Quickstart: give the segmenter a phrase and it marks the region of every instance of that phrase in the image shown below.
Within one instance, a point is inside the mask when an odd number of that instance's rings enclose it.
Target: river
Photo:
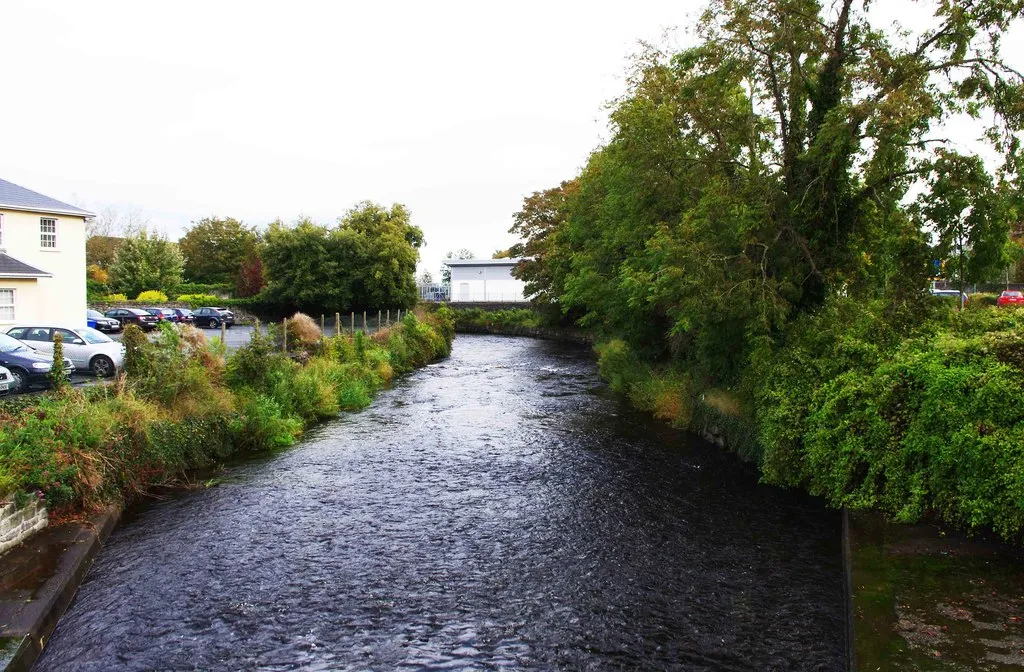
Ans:
[[[361,413],[346,414],[309,432],[299,446],[271,457],[232,466],[221,484],[148,506],[129,516],[103,549],[36,666],[36,670],[253,669],[269,670],[520,669],[845,670],[845,614],[839,516],[808,496],[759,485],[754,470],[720,449],[628,409],[598,379],[594,362],[580,349],[544,341],[486,336],[458,336],[451,358],[405,377]]]

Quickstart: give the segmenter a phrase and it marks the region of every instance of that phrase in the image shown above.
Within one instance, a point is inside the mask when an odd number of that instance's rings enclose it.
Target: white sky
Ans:
[[[514,242],[506,232],[524,196],[573,176],[606,134],[606,102],[621,92],[627,59],[640,40],[659,41],[667,28],[686,28],[704,4],[703,0],[635,0],[625,3],[520,0],[516,2],[275,2],[179,1],[167,3],[64,0],[2,0],[1,7],[4,95],[0,100],[0,177],[63,200],[70,200],[97,211],[107,205],[141,210],[157,228],[176,240],[191,221],[210,215],[231,216],[259,225],[304,214],[328,223],[361,199],[405,203],[426,235],[421,266],[435,273],[446,250],[466,247],[483,257]],[[1024,52],[1018,39],[1005,44],[1007,60],[1024,70]]]

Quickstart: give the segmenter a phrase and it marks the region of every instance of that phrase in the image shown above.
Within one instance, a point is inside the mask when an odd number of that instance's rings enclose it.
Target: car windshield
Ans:
[[[140,316],[148,316],[151,314],[143,310],[135,309],[129,309],[129,312],[135,315]]]
[[[92,328],[83,328],[76,331],[88,344],[100,344],[114,342],[108,336]]]
[[[1004,296],[1014,298],[1021,298],[1024,294],[1020,291],[1005,291],[1003,294]]]
[[[19,341],[5,334],[0,334],[0,352],[9,353],[25,351],[31,351],[28,347]]]
[[[88,310],[86,315],[90,318],[95,319],[104,317],[101,313],[95,310]]]

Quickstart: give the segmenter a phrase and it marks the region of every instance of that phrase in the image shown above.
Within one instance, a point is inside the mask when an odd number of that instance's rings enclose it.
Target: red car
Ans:
[[[1024,305],[1024,292],[1008,290],[1002,292],[998,298],[997,303],[999,306],[1016,305]]]

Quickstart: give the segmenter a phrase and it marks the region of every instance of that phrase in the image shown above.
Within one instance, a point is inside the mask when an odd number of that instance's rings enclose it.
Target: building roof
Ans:
[[[443,264],[450,266],[513,266],[524,260],[524,258],[503,258],[501,259],[444,259]]]
[[[62,214],[78,216],[87,218],[94,217],[93,213],[66,203],[57,200],[2,179],[0,179],[0,208],[52,214]]]
[[[52,277],[51,274],[20,261],[10,256],[3,252],[0,252],[0,278],[43,278]]]

